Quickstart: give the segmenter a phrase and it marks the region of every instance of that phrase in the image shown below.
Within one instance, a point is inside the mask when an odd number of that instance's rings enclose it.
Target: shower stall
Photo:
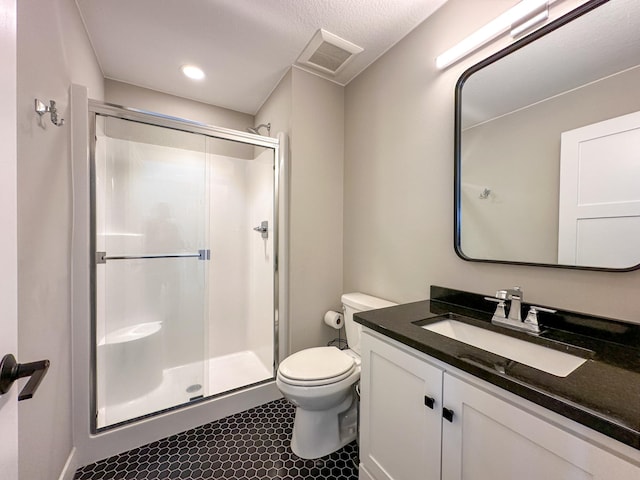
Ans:
[[[189,412],[204,405],[208,410],[197,415],[211,420],[228,413],[230,402],[242,406],[253,402],[243,398],[267,384],[273,397],[273,383],[280,355],[280,305],[282,298],[278,259],[282,251],[280,186],[287,138],[281,133],[276,139],[125,108],[88,101],[88,201],[89,299],[90,325],[85,330],[89,340],[88,394],[89,427],[88,438],[131,430],[185,410]],[[195,417],[181,428],[172,425],[169,430],[184,430],[198,422]],[[216,414],[216,399],[226,399],[226,406]],[[74,210],[79,199],[75,193]]]

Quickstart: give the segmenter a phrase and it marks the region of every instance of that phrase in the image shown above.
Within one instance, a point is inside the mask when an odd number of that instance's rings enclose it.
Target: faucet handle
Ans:
[[[484,297],[485,300],[497,303],[496,310],[493,316],[495,318],[506,318],[506,309],[505,300],[501,298],[488,297]]]
[[[530,308],[526,318],[525,317],[524,323],[528,325],[531,329],[537,333],[541,332],[540,331],[540,326],[538,322],[537,313],[539,312],[554,313],[558,312],[556,310],[543,307],[535,306],[530,306]]]
[[[536,314],[537,312],[556,313],[557,313],[557,310],[552,309],[543,307],[535,306],[531,305],[530,308],[529,313],[531,313]]]

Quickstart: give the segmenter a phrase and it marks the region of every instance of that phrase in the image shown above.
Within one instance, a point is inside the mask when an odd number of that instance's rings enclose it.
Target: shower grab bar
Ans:
[[[96,264],[104,264],[109,260],[122,260],[145,259],[183,258],[198,258],[201,260],[210,260],[210,250],[206,249],[202,249],[195,253],[158,254],[154,255],[127,255],[107,256],[105,252],[96,252]]]

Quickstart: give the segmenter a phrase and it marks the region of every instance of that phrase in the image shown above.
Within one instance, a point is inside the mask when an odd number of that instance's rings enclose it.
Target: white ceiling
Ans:
[[[320,27],[364,48],[335,78],[322,75],[344,86],[447,1],[445,0],[116,0],[76,0],[91,42],[105,77],[254,115]],[[208,75],[204,81],[196,82],[185,78],[179,69],[182,64],[197,64]]]
[[[464,111],[464,128],[480,124],[618,73],[636,67],[640,64],[640,2],[636,0],[613,0],[534,42],[475,73],[465,83],[463,89]]]

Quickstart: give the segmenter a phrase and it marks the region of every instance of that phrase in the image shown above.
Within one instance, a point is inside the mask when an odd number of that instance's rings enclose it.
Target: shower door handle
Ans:
[[[25,386],[19,394],[18,399],[19,401],[32,398],[49,368],[50,362],[46,360],[21,364],[17,363],[15,357],[11,354],[5,355],[0,363],[0,395],[8,392],[15,381],[20,378],[31,377]]]
[[[103,264],[110,260],[125,260],[148,259],[186,258],[197,258],[201,260],[210,260],[210,249],[202,249],[195,253],[187,253],[165,254],[137,255],[129,255],[107,256],[106,252],[100,251],[96,253],[96,264]]]
[[[266,221],[262,221],[260,225],[256,227],[253,228],[254,231],[259,232],[261,233],[261,237],[265,239],[268,238],[268,221],[264,220]]]

